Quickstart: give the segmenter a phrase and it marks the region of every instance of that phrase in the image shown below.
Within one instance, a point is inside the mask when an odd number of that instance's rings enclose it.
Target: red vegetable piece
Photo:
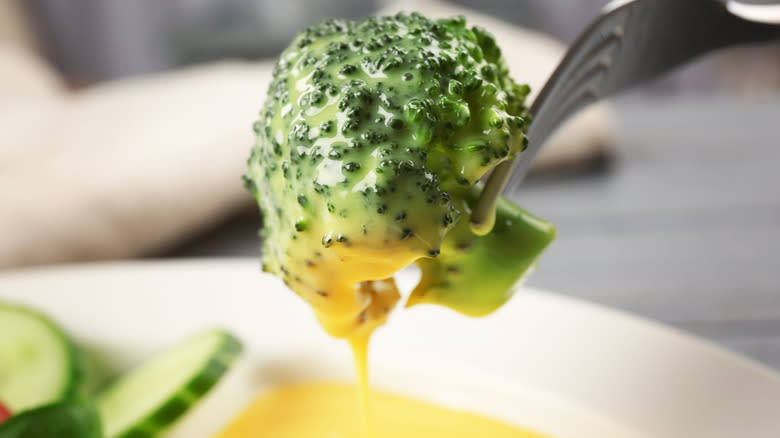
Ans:
[[[1,402],[0,403],[0,423],[2,423],[6,420],[11,417],[11,413],[9,409]]]

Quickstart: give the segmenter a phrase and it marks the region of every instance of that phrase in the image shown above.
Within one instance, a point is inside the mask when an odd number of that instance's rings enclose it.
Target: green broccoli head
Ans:
[[[362,281],[384,278],[420,257],[437,257],[446,234],[469,210],[457,197],[470,188],[489,170],[523,150],[527,143],[524,133],[529,121],[525,100],[530,88],[513,82],[493,37],[480,27],[467,27],[462,16],[434,21],[416,13],[358,21],[328,20],[302,31],[282,54],[275,69],[267,101],[256,124],[257,142],[251,153],[245,181],[263,211],[263,269],[281,276],[291,288],[308,299],[329,295],[339,284],[313,284],[308,273],[322,263],[353,263],[352,268],[366,273]],[[367,267],[354,252],[355,247],[377,254],[392,254],[385,267],[380,260]]]

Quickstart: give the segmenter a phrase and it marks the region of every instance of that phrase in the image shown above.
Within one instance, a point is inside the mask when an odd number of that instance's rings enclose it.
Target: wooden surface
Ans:
[[[725,98],[667,99],[663,100],[625,99],[616,103],[620,133],[617,155],[607,168],[586,174],[538,178],[523,185],[516,200],[526,208],[558,225],[559,236],[540,262],[539,270],[528,280],[531,285],[613,307],[664,322],[709,339],[780,370],[780,128],[780,97],[739,103]],[[257,255],[256,218],[240,218],[174,252],[172,256]]]

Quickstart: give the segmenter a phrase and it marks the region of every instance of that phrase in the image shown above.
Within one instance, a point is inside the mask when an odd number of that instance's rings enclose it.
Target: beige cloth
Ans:
[[[217,223],[253,202],[239,182],[253,138],[251,124],[256,118],[270,78],[271,62],[247,63],[229,62],[107,83],[75,93],[66,92],[59,78],[30,51],[11,45],[0,45],[0,236],[0,267],[127,257],[159,251]],[[447,16],[459,13],[494,32],[505,52],[514,76],[538,89],[563,53],[562,46],[548,38],[466,11],[438,3],[421,1],[394,9],[417,10],[432,16]],[[571,155],[570,150],[588,154],[589,146],[609,144],[613,132],[604,108],[589,111],[556,138],[540,160],[556,161]]]

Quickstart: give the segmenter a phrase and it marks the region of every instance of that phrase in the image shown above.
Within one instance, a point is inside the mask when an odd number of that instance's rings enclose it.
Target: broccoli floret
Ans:
[[[493,37],[480,27],[467,27],[463,17],[435,20],[413,13],[355,21],[328,20],[302,31],[282,54],[276,66],[266,103],[255,126],[257,141],[250,156],[245,181],[263,211],[263,268],[281,277],[290,287],[309,301],[319,303],[322,297],[330,297],[342,284],[315,279],[309,274],[321,264],[342,263],[366,272],[362,282],[388,277],[405,264],[423,257],[441,257],[442,244],[448,232],[470,212],[464,197],[487,171],[522,151],[528,143],[524,133],[529,121],[525,100],[530,88],[513,82]],[[351,251],[357,248],[377,254],[394,254],[384,267],[380,261],[367,268]]]

